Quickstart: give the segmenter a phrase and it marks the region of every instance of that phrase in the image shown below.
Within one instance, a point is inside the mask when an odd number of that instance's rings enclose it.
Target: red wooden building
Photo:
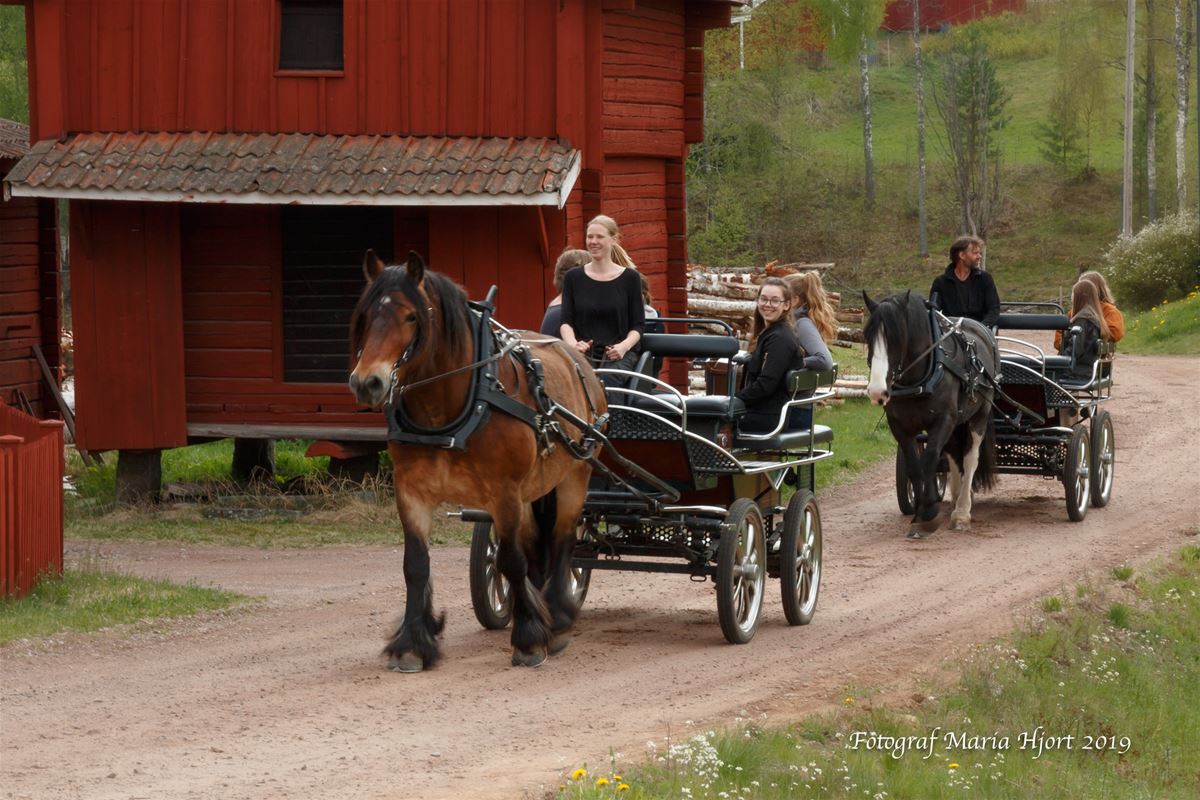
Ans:
[[[980,18],[1009,11],[1019,13],[1025,10],[1027,0],[920,0],[921,25],[924,30],[938,30],[949,25],[961,25]],[[912,31],[912,0],[891,0],[886,8],[883,29],[891,31]]]
[[[85,450],[159,451],[202,437],[359,439],[382,435],[380,416],[357,408],[346,386],[348,315],[361,286],[360,255],[367,246],[401,259],[411,247],[480,297],[492,283],[500,285],[498,318],[511,326],[536,327],[549,298],[552,263],[565,244],[582,245],[584,221],[600,211],[618,219],[628,250],[649,279],[663,312],[685,311],[684,161],[688,144],[702,139],[704,30],[729,23],[730,0],[26,0],[33,148],[4,181],[5,196],[70,199],[78,443]]]
[[[57,404],[53,399],[34,351],[35,345],[40,348],[51,372],[56,373],[59,359],[58,275],[54,200],[18,197],[0,200],[0,400],[42,419],[57,413]],[[22,124],[0,118],[0,175],[7,173],[29,150],[29,128]],[[0,427],[0,434],[9,433]]]

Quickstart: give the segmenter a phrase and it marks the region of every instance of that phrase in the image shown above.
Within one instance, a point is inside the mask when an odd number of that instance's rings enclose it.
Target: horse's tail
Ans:
[[[991,490],[995,485],[998,473],[996,458],[994,418],[989,407],[987,411],[988,417],[984,437],[981,443],[977,468],[972,483],[972,491]]]

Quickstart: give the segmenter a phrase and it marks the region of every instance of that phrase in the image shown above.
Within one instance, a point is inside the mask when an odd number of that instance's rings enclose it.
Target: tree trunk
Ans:
[[[926,258],[929,254],[927,232],[926,199],[925,115],[924,98],[924,71],[921,47],[920,12],[920,0],[912,0],[913,14],[913,29],[914,59],[916,74],[917,130],[918,190],[919,255]]]
[[[1185,0],[1174,0],[1174,37],[1176,68],[1176,119],[1175,142],[1176,180],[1176,212],[1183,212],[1187,207],[1186,166],[1186,148],[1185,144],[1188,110],[1190,43],[1190,14],[1185,13]]]
[[[1124,117],[1122,217],[1121,232],[1123,236],[1131,236],[1133,232],[1132,225],[1133,171],[1133,98],[1135,18],[1136,0],[1127,0]]]
[[[1146,116],[1145,114],[1147,199],[1147,222],[1154,222],[1157,218],[1157,180],[1156,161],[1157,95],[1153,54],[1154,30],[1154,12],[1152,0],[1146,0],[1147,12],[1145,61],[1146,59],[1145,94]]]
[[[867,44],[864,38],[860,51],[859,60],[861,76],[861,95],[863,110],[863,138],[865,169],[865,200],[867,209],[872,209],[875,201],[875,185],[873,155],[873,146],[871,112]]]

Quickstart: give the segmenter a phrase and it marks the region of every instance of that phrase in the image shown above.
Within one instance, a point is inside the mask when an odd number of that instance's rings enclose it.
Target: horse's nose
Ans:
[[[889,391],[886,388],[881,390],[870,390],[868,393],[873,404],[883,406],[888,402],[890,395]]]
[[[361,379],[357,374],[352,374],[349,380],[349,386],[356,397],[363,405],[378,405],[382,400],[385,388],[383,378],[373,374]]]

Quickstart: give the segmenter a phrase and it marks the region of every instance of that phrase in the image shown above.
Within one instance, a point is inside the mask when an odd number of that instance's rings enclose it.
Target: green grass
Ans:
[[[836,455],[817,464],[816,484],[819,492],[823,489],[848,482],[865,469],[882,459],[895,455],[896,443],[883,416],[883,410],[860,398],[850,398],[840,405],[818,409],[815,414],[815,422],[834,429],[833,449]]]
[[[1179,301],[1163,303],[1144,312],[1126,318],[1126,335],[1117,346],[1119,352],[1147,355],[1200,355],[1200,287]]]
[[[957,683],[927,688],[902,708],[892,708],[862,689],[834,698],[840,710],[783,728],[737,727],[651,743],[645,761],[580,767],[564,775],[557,798],[690,798],[694,800],[770,800],[797,797],[942,799],[947,798],[1193,798],[1200,792],[1200,749],[1195,747],[1195,731],[1200,730],[1200,548],[1190,544],[1173,561],[1131,586],[1106,583],[1090,587],[1070,608],[1034,622],[1005,639],[981,646],[959,665]]]
[[[193,584],[181,585],[162,580],[149,580],[89,568],[65,570],[63,577],[43,577],[28,596],[17,600],[0,600],[0,644],[18,639],[50,636],[65,631],[93,631],[117,625],[152,619],[178,617],[224,609],[246,602],[248,598],[237,594],[203,587]]]

